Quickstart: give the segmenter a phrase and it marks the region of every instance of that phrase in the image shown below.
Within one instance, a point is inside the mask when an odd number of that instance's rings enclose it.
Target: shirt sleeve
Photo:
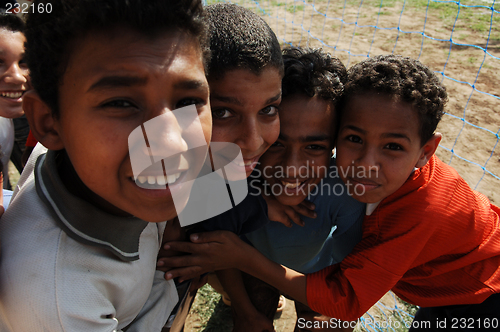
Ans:
[[[399,218],[389,218],[385,216],[384,229],[380,230],[378,225],[370,224],[368,232],[364,234],[363,238],[349,255],[347,255],[341,263],[331,266],[312,274],[307,275],[307,300],[310,307],[314,310],[323,314],[343,320],[354,320],[360,317],[399,281],[410,268],[426,244],[433,231],[428,223],[415,222],[417,218],[408,218],[407,223],[401,223]],[[377,219],[366,216],[364,223],[377,223]],[[400,222],[393,223],[392,219]]]

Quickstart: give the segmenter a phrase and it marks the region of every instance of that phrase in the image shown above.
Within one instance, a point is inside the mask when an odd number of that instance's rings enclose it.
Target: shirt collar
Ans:
[[[38,157],[35,168],[35,181],[37,194],[48,207],[58,226],[69,236],[79,242],[89,245],[106,248],[123,261],[131,261],[139,259],[139,237],[147,225],[147,222],[135,217],[119,217],[103,211],[86,201],[70,193],[63,184],[57,172],[56,159],[57,151],[50,151]]]
[[[381,201],[374,203],[367,203],[366,208],[366,215],[369,216],[370,216],[380,203]]]

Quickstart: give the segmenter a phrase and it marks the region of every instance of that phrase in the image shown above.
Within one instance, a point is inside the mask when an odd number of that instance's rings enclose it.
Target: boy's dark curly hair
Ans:
[[[54,117],[58,117],[59,113],[58,102],[58,93],[60,84],[72,51],[77,48],[78,39],[89,33],[98,33],[115,26],[121,26],[130,28],[142,34],[147,38],[154,38],[160,34],[169,31],[180,31],[199,39],[205,62],[207,62],[209,53],[201,0],[41,0],[34,0],[34,8],[38,8],[39,3],[52,4],[52,12],[38,13],[36,10],[27,14],[26,27],[26,55],[32,83],[41,98],[51,109]]]
[[[208,77],[218,79],[223,77],[227,71],[238,69],[247,69],[256,74],[260,74],[263,69],[268,66],[276,68],[283,74],[283,62],[280,45],[275,34],[265,21],[259,16],[246,8],[233,4],[219,3],[205,7],[209,29],[209,33],[211,56],[211,60],[208,67]]]
[[[285,74],[282,81],[282,98],[299,93],[311,98],[317,95],[326,100],[330,100],[336,104],[342,95],[347,77],[347,69],[339,59],[318,49],[292,47],[283,49],[283,55],[285,70]]]
[[[345,87],[345,99],[348,99],[355,94],[371,92],[384,93],[391,96],[397,101],[409,103],[419,113],[421,145],[425,144],[433,135],[439,122],[444,114],[444,107],[447,101],[447,94],[446,89],[431,70],[417,60],[397,55],[382,55],[367,59],[355,65],[348,70],[348,80]],[[345,105],[346,100],[342,103]]]
[[[25,24],[23,20],[19,17],[13,14],[6,13],[2,12],[0,12],[0,28],[5,29],[12,32],[19,32],[24,33],[25,28]]]

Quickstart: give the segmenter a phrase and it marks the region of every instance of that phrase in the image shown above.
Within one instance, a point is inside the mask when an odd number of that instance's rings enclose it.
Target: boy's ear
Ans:
[[[50,108],[39,96],[34,90],[30,90],[23,95],[23,109],[30,125],[30,129],[37,140],[48,149],[53,150],[60,150],[64,148],[63,144],[58,133],[54,128],[55,122]]]
[[[421,153],[422,153],[420,158],[417,162],[415,166],[415,167],[419,168],[425,166],[435,152],[442,138],[442,137],[441,133],[435,133],[424,145],[421,149]]]

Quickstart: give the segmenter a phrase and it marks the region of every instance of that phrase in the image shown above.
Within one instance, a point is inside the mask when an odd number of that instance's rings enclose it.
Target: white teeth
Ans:
[[[166,184],[165,177],[166,176],[161,175],[163,176],[157,176],[157,184],[160,185],[164,185]]]
[[[23,92],[2,92],[1,94],[0,92],[0,96],[9,98],[16,99],[20,98],[22,96]]]
[[[162,176],[139,176],[137,177],[137,181],[142,184],[146,183],[146,181],[149,185],[153,185],[155,184],[163,186],[167,184],[172,184],[176,182],[182,173],[181,172],[174,174],[165,176],[161,175]]]
[[[167,175],[167,181],[170,185],[171,184],[175,183],[180,176],[181,173],[175,173],[177,174]]]
[[[301,184],[298,182],[291,183],[289,182],[281,181],[283,185],[287,188],[293,189],[299,186]]]

